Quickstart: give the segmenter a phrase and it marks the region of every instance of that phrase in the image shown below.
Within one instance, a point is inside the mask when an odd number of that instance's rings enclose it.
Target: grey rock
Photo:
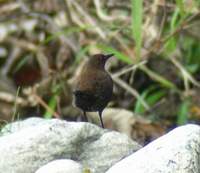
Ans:
[[[167,134],[159,138],[140,150],[122,160],[109,169],[106,173],[123,173],[121,172],[131,173],[135,172],[136,173],[200,173],[200,126],[196,125],[184,125],[186,126],[179,127],[173,130]]]
[[[60,159],[62,160],[57,160],[50,162],[47,164],[38,169],[35,173],[83,173],[82,165],[72,160],[66,159]]]
[[[15,122],[8,124],[1,130],[1,136],[9,134],[20,131],[21,129],[25,130],[23,129],[28,128],[35,126],[38,126],[40,124],[48,124],[49,122],[42,118],[32,117],[34,118],[28,118],[28,119]]]
[[[84,167],[88,168],[95,173],[100,173],[104,172],[112,165],[121,159],[139,149],[141,147],[125,135],[112,131],[105,130],[89,123],[84,123],[68,122],[56,119],[48,120],[33,118],[28,120],[17,122],[9,125],[3,129],[2,136],[0,138],[0,172],[9,173],[33,173],[42,166],[54,160],[61,159],[71,159],[75,161],[79,161]],[[4,129],[11,129],[9,132]]]

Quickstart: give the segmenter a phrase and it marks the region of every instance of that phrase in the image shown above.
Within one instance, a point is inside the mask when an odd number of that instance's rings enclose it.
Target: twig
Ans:
[[[161,53],[164,48],[166,42],[171,38],[177,34],[181,31],[185,29],[185,27],[187,27],[188,22],[189,22],[196,17],[200,15],[200,12],[199,12],[197,13],[196,13],[191,16],[180,24],[179,27],[175,28],[177,29],[175,30],[164,38],[162,39],[157,39],[156,41],[146,54],[144,55],[144,59],[145,59],[153,52],[157,54],[158,56]]]
[[[43,78],[47,78],[49,75],[49,63],[47,58],[44,54],[43,51],[39,50],[41,51],[38,51],[36,55],[37,55],[37,60],[39,64],[41,70],[42,76]]]
[[[139,94],[136,90],[131,87],[125,82],[119,78],[115,77],[114,79],[113,77],[113,81],[119,85],[119,86],[123,88],[139,100],[146,110],[150,110],[150,107],[149,106],[145,101]]]
[[[44,54],[42,48],[32,43],[25,40],[16,39],[11,37],[8,37],[7,40],[8,41],[10,42],[18,48],[19,47],[23,48],[36,53],[37,60],[40,66],[41,71],[42,73],[42,77],[45,78],[49,75],[49,66],[47,58]],[[10,66],[8,67],[12,66],[12,64],[16,61],[12,60],[12,62],[10,62]],[[4,68],[4,75],[6,71],[7,73],[8,71],[7,67],[5,70]]]
[[[167,15],[166,10],[166,1],[164,0],[163,4],[164,2],[163,7],[163,17],[161,23],[159,32],[158,37],[159,41],[161,38],[161,37],[164,27],[166,20]]]
[[[200,14],[200,12],[199,12],[197,13],[196,13],[191,16],[182,22],[179,27],[177,27],[175,31],[170,34],[162,40],[163,43],[167,42],[169,39],[184,29],[185,26],[193,19]]]
[[[15,46],[13,46],[10,51],[10,53],[4,65],[1,70],[1,71],[3,75],[7,75],[10,71],[11,68],[14,63],[18,60],[19,56],[17,56],[21,53],[21,49],[20,51],[19,47]]]
[[[12,43],[14,45],[18,47],[20,47],[24,49],[26,49],[30,51],[34,52],[38,51],[39,47],[38,45],[37,47],[37,45],[30,42],[26,40],[18,39],[11,37],[7,37],[6,41],[7,39],[7,41]]]
[[[13,95],[10,93],[4,92],[0,92],[0,100],[1,100],[8,103],[15,103],[20,106],[23,106],[24,107],[28,105],[28,102],[24,99],[18,96],[16,99],[15,95]]]
[[[60,116],[57,112],[53,110],[43,101],[41,97],[36,94],[34,94],[34,97],[40,105],[44,107],[47,111],[52,113],[54,117],[59,118],[60,118]]]
[[[74,0],[70,0],[70,1],[75,7],[80,14],[81,15],[85,18],[85,21],[86,19],[88,23],[93,26],[96,31],[103,40],[106,40],[106,33],[98,26],[96,22],[83,8]]]
[[[124,74],[136,69],[140,66],[146,64],[147,62],[148,61],[143,61],[135,65],[130,65],[132,66],[128,68],[126,67],[118,72],[117,72],[111,76],[113,77],[111,78],[116,78]]]
[[[4,13],[8,13],[17,9],[20,8],[20,4],[16,2],[12,3],[10,3],[2,6],[1,8],[0,6],[0,15],[2,15]]]
[[[100,0],[94,0],[94,4],[96,8],[97,14],[101,20],[110,22],[117,19],[117,20],[124,19],[122,20],[126,19],[122,16],[109,16],[107,15],[103,12],[101,7]]]
[[[170,57],[172,56],[168,57],[174,64],[181,72],[183,76],[186,90],[188,91],[189,89],[189,87],[187,83],[189,83],[186,81],[189,81],[198,87],[200,87],[200,83],[191,76],[190,74],[182,65],[175,57]]]
[[[105,21],[113,21],[114,19],[112,16],[108,16],[103,13],[101,9],[101,5],[99,0],[94,0],[94,4],[96,8],[97,14],[99,17],[101,19]]]
[[[70,1],[66,0],[65,2],[67,7],[68,15],[68,16],[72,17],[69,19],[73,21],[71,22],[74,23],[81,27],[84,27],[85,25],[79,18],[77,15],[77,14],[72,5]]]
[[[24,0],[18,0],[21,6],[22,11],[26,14],[26,15],[38,18],[48,23],[50,27],[48,28],[50,29],[52,33],[61,33],[61,31],[59,27],[57,25],[48,15],[39,13],[35,13],[31,12],[31,11],[27,5],[22,1]],[[61,34],[59,34],[58,37],[63,43],[65,43],[75,52],[79,49],[77,45],[73,43],[73,41]]]

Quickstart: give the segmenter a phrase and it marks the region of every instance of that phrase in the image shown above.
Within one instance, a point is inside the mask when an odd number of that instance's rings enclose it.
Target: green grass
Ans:
[[[190,100],[188,99],[186,99],[180,104],[179,109],[177,115],[178,115],[177,118],[177,124],[180,125],[186,124],[189,116],[190,102]]]
[[[44,40],[43,44],[46,44],[53,40],[57,39],[59,36],[64,35],[66,37],[75,33],[79,33],[86,30],[94,28],[93,27],[88,25],[86,26],[81,27],[79,26],[74,26],[61,30],[63,31],[55,32],[55,33],[50,35]]]
[[[141,96],[145,101],[148,105],[152,107],[153,106],[166,95],[166,91],[164,89],[160,89],[156,86],[150,86],[150,87],[146,89],[142,92]],[[142,115],[146,110],[142,103],[141,104],[140,100],[137,100],[135,105],[134,112],[140,115]]]
[[[17,105],[17,104],[16,100],[19,95],[20,91],[21,88],[19,87],[18,86],[15,99],[13,112],[12,119],[12,123],[15,119],[19,119],[19,116],[17,108],[18,110]]]
[[[178,8],[180,11],[181,16],[184,16],[185,14],[184,4],[183,0],[176,0],[176,5],[177,3]]]
[[[173,89],[177,90],[176,84],[175,86],[171,81],[170,81],[166,79],[160,75],[150,69],[143,65],[139,67],[142,71],[143,71],[150,77],[155,81],[159,83],[161,86],[169,89]]]
[[[142,27],[143,11],[143,0],[131,0],[131,13],[132,11],[131,15],[132,29],[132,35],[135,41],[136,46],[135,50],[136,60],[139,61],[140,59],[141,50],[142,44]]]
[[[62,88],[62,83],[59,83],[52,86],[52,93],[53,93],[50,99],[49,98],[48,107],[51,109],[49,110],[45,110],[44,117],[44,118],[48,119],[53,117],[53,113],[56,112],[57,104],[58,99],[57,99],[59,96],[61,92]]]

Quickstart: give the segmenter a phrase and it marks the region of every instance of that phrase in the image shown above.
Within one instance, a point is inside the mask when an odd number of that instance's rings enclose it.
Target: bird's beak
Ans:
[[[113,54],[108,54],[104,56],[106,57],[105,58],[106,60],[115,55]]]

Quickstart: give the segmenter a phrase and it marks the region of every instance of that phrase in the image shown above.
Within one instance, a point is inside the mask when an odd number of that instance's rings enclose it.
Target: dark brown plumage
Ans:
[[[113,84],[112,80],[109,74],[105,71],[104,67],[106,62],[109,58],[113,56],[113,54],[104,55],[102,54],[96,54],[91,57],[84,65],[82,69],[76,79],[73,93],[74,95],[74,104],[83,111],[84,116],[87,122],[87,119],[86,112],[98,112],[99,114],[100,119],[102,127],[104,128],[104,125],[102,119],[102,112],[105,107],[106,107],[112,96]]]

